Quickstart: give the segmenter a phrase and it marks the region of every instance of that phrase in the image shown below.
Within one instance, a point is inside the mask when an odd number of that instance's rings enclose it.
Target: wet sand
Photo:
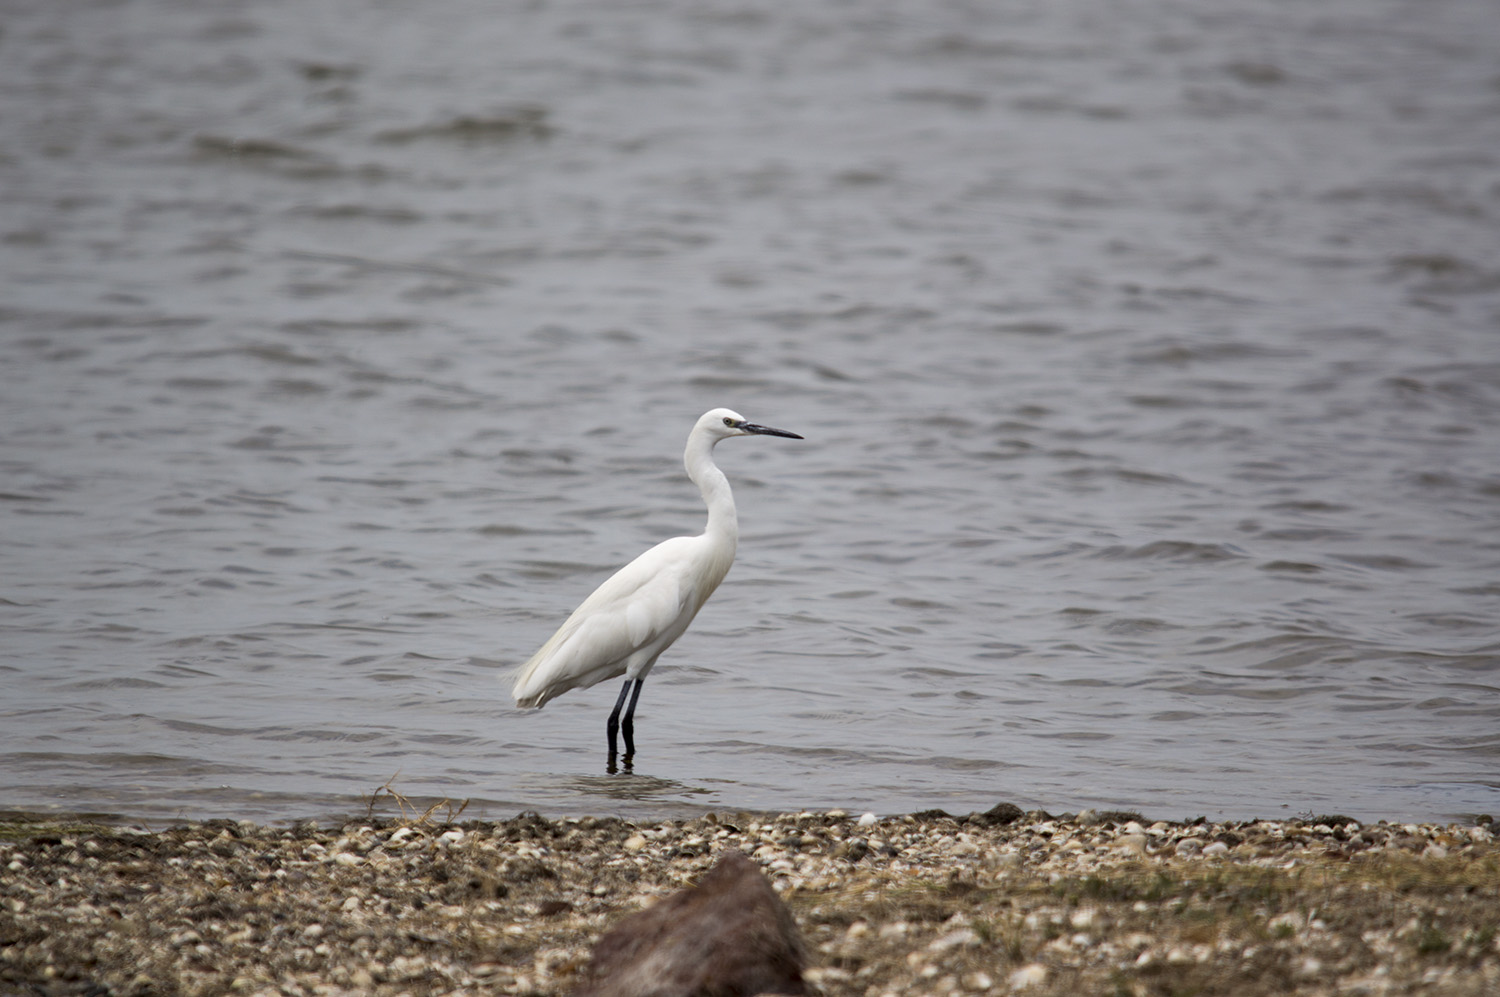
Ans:
[[[1362,824],[1334,814],[1282,821],[1167,823],[1125,813],[1025,814],[1003,803],[987,813],[956,817],[936,811],[878,819],[839,812],[787,814],[722,813],[652,824],[589,817],[552,820],[530,813],[503,822],[453,822],[451,813],[277,828],[222,820],[153,830],[99,823],[11,818],[0,823],[0,993],[59,995],[329,995],[564,994],[581,981],[591,945],[616,920],[698,879],[727,848],[751,854],[791,908],[813,955],[813,989],[831,995],[993,993],[1063,994],[1492,994],[1500,991],[1500,858],[1491,824]]]

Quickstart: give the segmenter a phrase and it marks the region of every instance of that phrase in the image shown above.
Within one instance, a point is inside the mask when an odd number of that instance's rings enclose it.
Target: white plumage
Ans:
[[[703,534],[669,539],[648,550],[607,579],[573,612],[555,634],[517,671],[511,693],[519,707],[540,707],[562,693],[623,675],[627,678],[607,725],[611,769],[616,755],[616,733],[620,712],[633,688],[624,722],[627,768],[633,755],[633,713],[643,680],[660,656],[683,632],[726,575],[736,554],[738,533],[736,509],[728,481],[712,460],[712,448],[721,440],[736,436],[767,435],[801,439],[797,434],[753,424],[731,410],[718,407],[700,416],[689,435],[683,460],[689,476],[699,486],[709,514]]]
[[[570,689],[585,688],[614,677],[644,678],[662,651],[678,638],[727,573],[735,552],[735,540],[714,545],[700,544],[707,536],[674,538],[657,545],[615,573],[589,596],[518,673],[512,692],[518,707],[539,707]],[[712,559],[698,572],[699,549]]]

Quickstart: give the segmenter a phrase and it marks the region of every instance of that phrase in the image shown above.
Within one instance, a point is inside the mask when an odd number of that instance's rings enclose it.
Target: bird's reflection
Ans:
[[[567,787],[581,793],[619,800],[649,802],[692,796],[710,795],[712,791],[704,787],[690,785],[674,780],[648,775],[635,774],[627,767],[624,772],[611,775],[575,775],[566,780]]]

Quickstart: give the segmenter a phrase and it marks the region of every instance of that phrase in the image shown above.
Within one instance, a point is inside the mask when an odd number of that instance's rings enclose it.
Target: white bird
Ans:
[[[802,439],[798,434],[751,423],[732,410],[718,407],[700,416],[689,435],[683,460],[689,477],[699,487],[709,515],[703,534],[669,539],[643,553],[600,585],[516,674],[511,692],[518,707],[538,707],[571,689],[588,687],[623,674],[627,678],[607,723],[610,772],[615,771],[617,731],[623,730],[627,770],[634,756],[633,717],[644,679],[664,651],[679,638],[726,575],[735,557],[738,538],[737,512],[728,480],[712,459],[712,450],[719,441],[736,436],[763,435]]]

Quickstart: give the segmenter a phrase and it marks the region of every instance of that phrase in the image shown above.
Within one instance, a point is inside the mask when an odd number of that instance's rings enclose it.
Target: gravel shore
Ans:
[[[591,817],[550,820],[530,813],[502,822],[373,819],[283,829],[219,820],[153,831],[85,822],[0,820],[0,995],[347,995],[566,994],[578,983],[593,943],[615,921],[698,879],[725,849],[741,849],[758,863],[794,914],[813,958],[808,981],[826,995],[1025,993],[1029,995],[1350,994],[1494,995],[1500,992],[1500,853],[1488,818],[1472,825],[1363,824],[1333,815],[1302,820],[1168,823],[1119,812],[1053,816],[1003,805],[960,818],[934,812],[878,819],[836,811],[792,814],[722,813],[652,825]]]

